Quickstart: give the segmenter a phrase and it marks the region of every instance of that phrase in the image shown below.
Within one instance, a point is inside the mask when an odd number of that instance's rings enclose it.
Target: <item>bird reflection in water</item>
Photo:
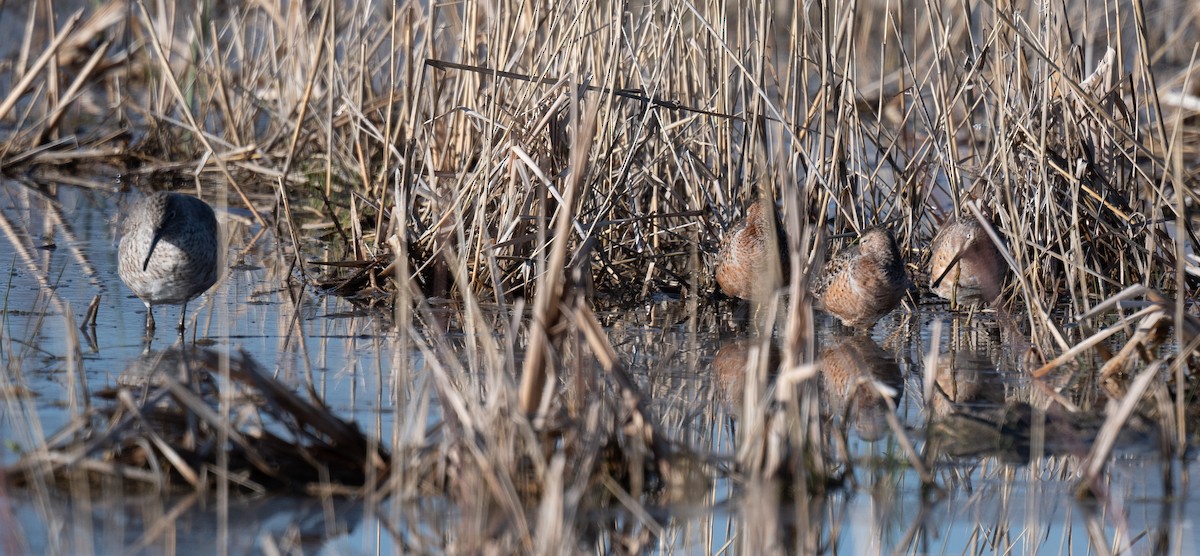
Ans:
[[[869,337],[860,334],[836,339],[821,352],[819,359],[824,397],[830,411],[851,421],[861,439],[872,441],[882,438],[887,428],[886,419],[889,410],[887,400],[891,400],[893,408],[900,401],[903,391],[903,381],[898,362]]]

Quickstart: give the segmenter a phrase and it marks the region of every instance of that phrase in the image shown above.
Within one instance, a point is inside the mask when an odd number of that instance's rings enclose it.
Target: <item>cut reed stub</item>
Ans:
[[[121,237],[119,248],[118,273],[127,286],[143,301],[147,309],[146,329],[154,330],[153,305],[182,305],[178,330],[184,330],[187,302],[208,290],[217,281],[219,256],[217,223],[212,207],[198,198],[171,192],[157,192],[142,199],[130,207],[121,225]]]

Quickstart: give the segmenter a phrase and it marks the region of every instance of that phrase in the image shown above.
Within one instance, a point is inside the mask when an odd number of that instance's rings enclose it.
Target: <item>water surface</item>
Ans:
[[[1196,470],[1193,458],[1166,462],[1150,433],[1124,439],[1106,477],[1101,500],[1076,498],[1079,472],[1101,414],[1085,419],[1047,408],[1046,398],[1061,384],[1032,382],[1020,367],[1024,351],[1018,319],[991,312],[968,319],[924,300],[915,310],[897,311],[867,336],[854,337],[822,319],[817,351],[826,368],[818,379],[826,427],[844,439],[846,477],[825,496],[801,497],[787,483],[745,484],[722,472],[703,471],[683,489],[664,488],[643,501],[652,519],[618,504],[578,519],[579,550],[614,551],[618,541],[639,552],[756,552],[755,547],[826,553],[1188,553],[1199,539],[1186,509],[1197,498],[1186,479]],[[121,372],[144,352],[144,307],[117,278],[115,217],[131,194],[61,186],[40,191],[5,181],[0,199],[6,241],[0,243],[0,259],[9,266],[1,335],[8,392],[22,392],[5,409],[0,427],[6,465],[94,400],[89,393],[114,385]],[[106,490],[107,496],[73,496],[68,490],[41,492],[7,486],[2,498],[5,551],[122,553],[133,550],[190,554],[241,553],[290,546],[317,553],[371,553],[396,550],[442,551],[456,544],[445,535],[461,517],[442,496],[377,502],[268,496],[220,500],[211,495],[152,495]],[[432,397],[419,353],[399,352],[390,315],[314,292],[269,239],[250,242],[260,231],[241,210],[218,210],[229,234],[229,272],[214,289],[190,305],[187,339],[224,352],[244,350],[281,381],[298,389],[309,380],[333,411],[389,446],[399,429],[434,427],[439,419],[436,404],[424,423],[404,422],[418,401]],[[602,314],[610,339],[672,441],[734,467],[744,422],[738,411],[747,395],[739,361],[764,344],[713,306],[691,316],[684,301],[668,299],[634,310]],[[935,488],[925,487],[890,424],[881,390],[890,397],[906,436],[929,465]],[[165,349],[177,341],[171,326],[160,326],[150,349]],[[95,329],[76,330],[96,295],[101,300]],[[926,369],[937,369],[937,396],[925,403]],[[448,320],[439,333],[462,345],[471,341]],[[177,307],[161,307],[158,322],[174,323]],[[930,444],[939,425],[949,429],[948,441]],[[939,328],[937,364],[926,361]],[[492,308],[504,320],[512,308]],[[316,250],[306,258],[332,258]]]

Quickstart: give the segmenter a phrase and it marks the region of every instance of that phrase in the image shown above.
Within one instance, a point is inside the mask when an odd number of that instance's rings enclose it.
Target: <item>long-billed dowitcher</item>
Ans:
[[[716,280],[722,291],[729,296],[750,300],[760,300],[782,282],[781,278],[787,275],[787,261],[783,254],[785,244],[782,233],[774,217],[769,211],[765,211],[762,202],[754,202],[748,207],[746,216],[731,233],[726,236],[718,256],[718,265],[716,271]]]
[[[989,304],[997,297],[1001,289],[1007,266],[999,251],[981,224],[972,218],[951,221],[941,229],[932,242],[930,248],[930,288],[934,293],[956,305]]]
[[[816,306],[838,317],[845,325],[860,329],[869,329],[881,318],[896,308],[911,284],[892,234],[885,228],[877,226],[864,231],[856,244],[842,250],[826,264],[821,275],[814,282],[812,292],[817,301]]]
[[[187,302],[203,293],[215,283],[218,275],[218,232],[214,212],[208,204],[198,198],[170,192],[158,192],[141,199],[130,208],[121,226],[118,271],[121,278],[147,306],[146,329],[154,330],[153,305],[182,305],[178,329],[183,332]]]

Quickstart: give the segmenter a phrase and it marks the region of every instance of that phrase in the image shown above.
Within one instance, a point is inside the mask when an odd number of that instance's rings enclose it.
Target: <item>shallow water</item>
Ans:
[[[1092,430],[1069,417],[1014,407],[1003,413],[1004,402],[1025,402],[1041,408],[1050,385],[1034,384],[1018,367],[1024,350],[1012,319],[990,312],[970,322],[941,305],[922,305],[917,312],[896,312],[866,337],[848,337],[823,320],[818,349],[826,368],[819,385],[832,428],[844,430],[851,480],[820,499],[797,499],[779,485],[736,484],[724,474],[699,473],[695,487],[666,493],[647,504],[662,536],[646,535],[631,546],[638,551],[697,552],[780,547],[803,552],[851,553],[1173,553],[1187,553],[1199,538],[1185,509],[1198,498],[1186,481],[1196,463],[1164,464],[1153,438],[1125,439],[1106,476],[1103,501],[1078,501],[1073,494]],[[4,465],[65,423],[85,402],[83,394],[116,384],[117,376],[143,352],[144,307],[117,278],[114,218],[125,195],[62,186],[44,193],[4,182],[0,201],[7,241],[0,242],[0,259],[10,266],[1,331],[7,387],[28,390],[5,409],[0,428]],[[130,495],[119,498],[72,497],[65,492],[34,492],[7,486],[0,510],[5,552],[124,552],[134,549],[211,555],[220,546],[234,553],[297,545],[307,553],[371,553],[397,550],[440,551],[452,544],[439,537],[455,513],[441,497],[373,504],[271,497],[220,502],[212,497]],[[210,292],[190,305],[188,338],[222,351],[244,350],[284,383],[300,388],[307,376],[332,410],[386,443],[394,436],[394,333],[386,316],[305,289],[297,302],[282,288],[288,267],[269,241],[240,250],[258,230],[240,211],[221,211],[231,239],[229,274]],[[689,316],[682,301],[666,301],[622,314],[604,315],[611,341],[673,441],[734,460],[741,423],[738,410],[746,394],[738,362],[759,343],[748,337],[745,323],[732,323],[710,310]],[[937,455],[925,455],[938,489],[925,489],[887,420],[886,406],[869,385],[880,385],[892,398],[905,433],[923,455],[929,447],[926,422],[937,421],[963,434]],[[612,551],[622,529],[639,520],[618,505],[592,523],[579,523],[580,549]],[[939,325],[938,396],[924,403],[926,358]],[[1018,440],[971,427],[990,418],[1048,423],[1014,431]],[[160,307],[153,350],[172,345],[178,308]],[[419,353],[405,356],[414,376],[399,387],[409,400],[427,395]],[[88,340],[75,330],[95,295],[100,295],[98,323]]]

